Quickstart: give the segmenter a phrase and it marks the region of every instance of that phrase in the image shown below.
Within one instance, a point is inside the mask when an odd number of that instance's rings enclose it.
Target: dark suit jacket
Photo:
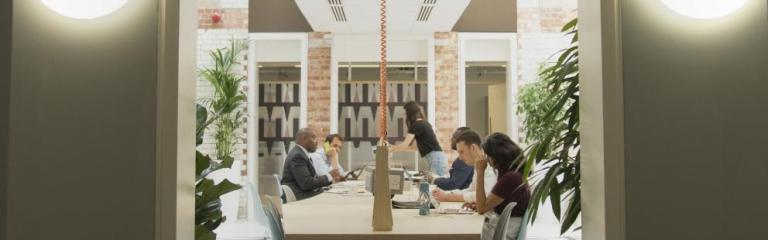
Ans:
[[[299,146],[294,146],[287,155],[284,166],[281,184],[289,186],[292,189],[297,200],[309,198],[322,192],[322,187],[330,185],[332,183],[325,175],[321,176],[318,176],[314,168],[310,159]]]

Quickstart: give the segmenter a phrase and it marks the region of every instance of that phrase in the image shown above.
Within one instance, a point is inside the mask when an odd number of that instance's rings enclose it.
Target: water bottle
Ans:
[[[429,189],[429,183],[425,182],[421,182],[419,188],[420,193],[419,194],[419,200],[418,198],[419,206],[419,215],[429,215],[430,211],[430,205],[431,205]]]

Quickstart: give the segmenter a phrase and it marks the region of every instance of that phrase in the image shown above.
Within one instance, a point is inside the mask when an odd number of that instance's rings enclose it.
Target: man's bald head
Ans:
[[[317,140],[316,142],[317,137],[315,132],[313,129],[309,128],[301,128],[296,132],[295,136],[295,140],[296,144],[300,145],[305,148],[308,152],[315,152],[317,148]]]

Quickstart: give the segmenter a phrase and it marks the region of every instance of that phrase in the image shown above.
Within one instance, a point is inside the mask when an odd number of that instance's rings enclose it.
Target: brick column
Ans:
[[[331,61],[331,52],[332,34],[328,32],[314,32],[309,34],[308,72],[307,101],[308,99],[307,110],[307,121],[308,127],[315,129],[318,133],[318,137],[323,137],[329,134],[331,114],[330,113]]]
[[[437,32],[435,35],[435,90],[436,97],[435,102],[435,112],[436,116],[435,129],[439,141],[444,151],[449,154],[449,161],[453,159],[450,148],[450,141],[454,130],[459,127],[458,104],[459,79],[458,74],[458,40],[457,33],[453,32]]]
[[[547,1],[533,0],[517,0],[517,9],[518,19],[517,23],[518,35],[518,78],[523,84],[532,82],[538,79],[537,74],[540,66],[559,50],[568,47],[570,39],[564,36],[560,31],[565,24],[577,16],[577,0],[571,0]]]

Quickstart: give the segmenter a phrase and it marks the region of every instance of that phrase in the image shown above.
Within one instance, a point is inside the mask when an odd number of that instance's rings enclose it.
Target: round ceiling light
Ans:
[[[108,15],[124,6],[128,0],[41,0],[46,7],[60,14],[71,18],[80,19],[92,19]]]
[[[741,8],[748,0],[661,0],[668,7],[681,14],[692,18],[701,19],[711,19],[725,16]]]

